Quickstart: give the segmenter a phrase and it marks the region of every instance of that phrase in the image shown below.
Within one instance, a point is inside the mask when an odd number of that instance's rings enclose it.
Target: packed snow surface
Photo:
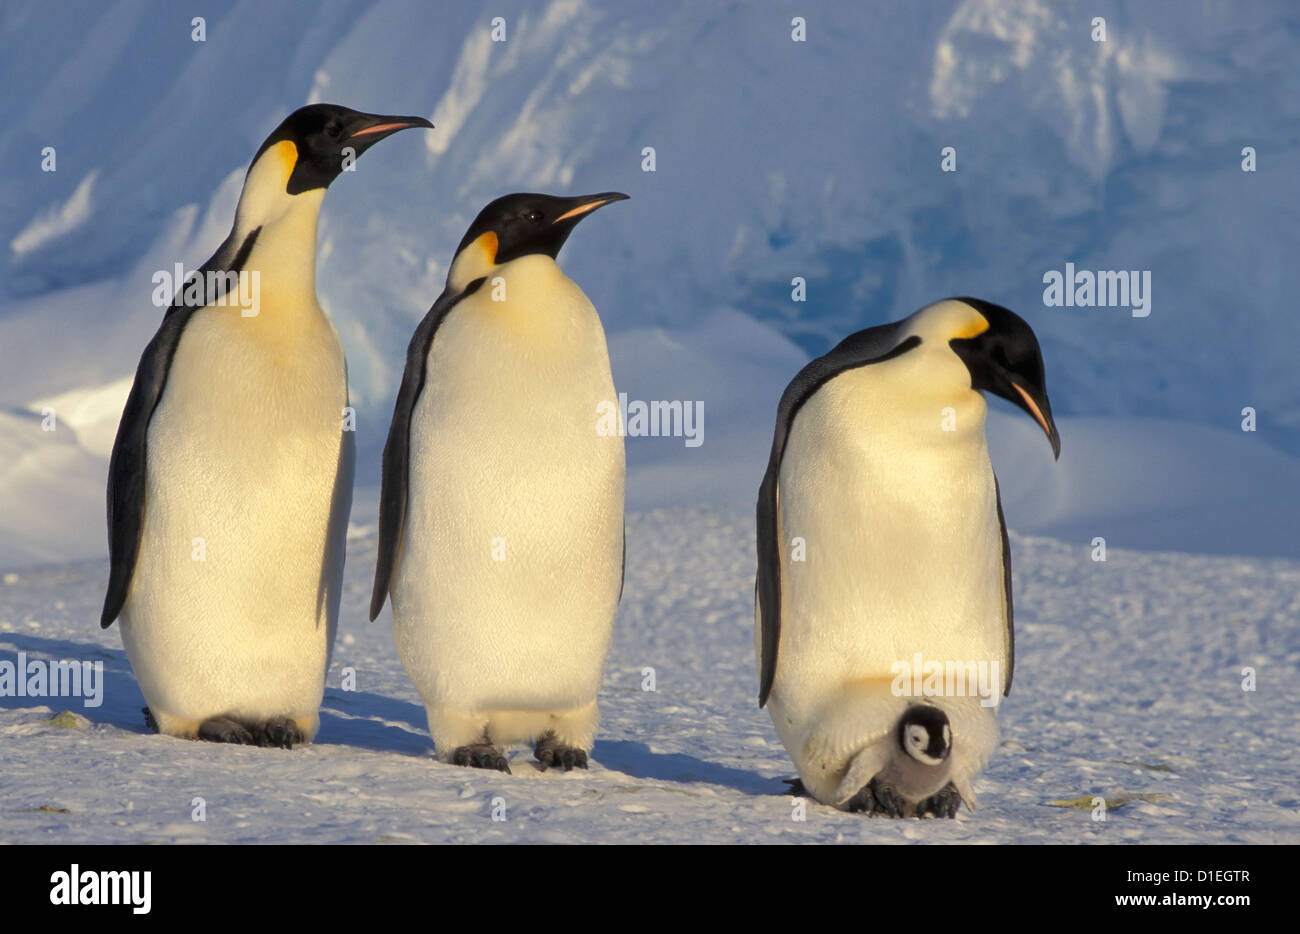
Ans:
[[[952,821],[868,818],[808,802],[802,822],[782,780],[795,774],[765,711],[757,709],[752,606],[754,553],[749,514],[695,509],[630,515],[627,583],[600,701],[604,719],[589,771],[537,772],[526,747],[515,750],[511,776],[442,764],[434,758],[422,706],[396,655],[387,612],[372,624],[365,619],[376,544],[364,529],[351,543],[340,629],[317,744],[288,751],[216,745],[148,734],[140,714],[141,698],[116,632],[95,625],[106,571],[103,561],[28,570],[0,583],[0,654],[103,660],[106,684],[103,706],[84,709],[78,700],[1,699],[0,842],[855,842],[1300,843],[1300,717],[1300,642],[1293,622],[1300,611],[1300,563],[1281,559],[1246,559],[1110,550],[1105,563],[1093,562],[1087,546],[1014,535],[1017,621],[1016,683],[1001,709],[1002,746],[977,784],[978,807]],[[1092,820],[1093,796],[1119,805],[1103,823]],[[1255,692],[1242,691],[1242,668],[1258,672]],[[340,690],[344,667],[355,669],[356,691]],[[204,799],[206,822],[192,821],[197,797]],[[1083,797],[1087,809],[1057,806]]]

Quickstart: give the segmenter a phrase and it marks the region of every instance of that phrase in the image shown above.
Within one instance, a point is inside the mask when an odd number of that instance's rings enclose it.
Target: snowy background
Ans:
[[[497,2],[204,3],[202,10],[140,0],[54,4],[10,0],[0,8],[0,639],[0,652],[104,660],[108,699],[58,727],[28,698],[0,698],[0,840],[985,840],[1300,841],[1300,800],[1295,792],[1300,694],[1300,314],[1291,295],[1300,236],[1300,15],[1291,4],[969,1],[908,4]],[[981,809],[953,824],[865,821],[815,806],[795,823],[779,779],[794,774],[756,697],[752,644],[753,506],[780,391],[801,364],[845,335],[951,294],[972,294],[1016,309],[1038,332],[1064,449],[1056,465],[1034,423],[995,401],[989,439],[1014,537],[1018,634],[1017,685],[1003,709],[1004,745],[980,783]],[[143,735],[139,694],[116,633],[95,625],[107,570],[102,494],[108,454],[138,356],[160,321],[150,298],[153,271],[201,264],[228,232],[247,160],[286,112],[319,99],[370,111],[429,115],[438,129],[379,145],[331,188],[322,214],[318,290],[347,347],[360,453],[343,618],[318,745],[291,753],[214,747]],[[386,620],[364,622],[373,555],[379,456],[410,332],[440,290],[452,249],[481,205],[510,190],[630,193],[571,239],[560,260],[603,314],[618,388],[634,399],[704,400],[705,443],[629,438],[629,576],[602,701],[607,716],[590,775],[488,777],[434,764],[416,694],[400,669]],[[1065,267],[1151,270],[1151,316],[1135,319],[1123,308],[1044,308],[1042,275]],[[1050,802],[1094,795],[1130,799],[1105,825]],[[340,667],[356,667],[360,691],[339,691]],[[209,822],[189,821],[193,796],[208,798]],[[191,42],[191,16],[206,16],[206,42]],[[1259,691],[1240,691],[1244,666],[1258,669]],[[808,302],[790,301],[792,277],[807,279]],[[507,42],[491,42],[491,17],[506,17]],[[939,171],[942,147],[956,148],[957,172]],[[807,42],[791,42],[791,17],[807,19]],[[1089,560],[1094,536],[1106,537],[1108,562]],[[656,668],[658,692],[639,690],[644,666]],[[1240,170],[1244,146],[1256,148],[1258,172]],[[45,146],[57,149],[57,172],[39,170]],[[1092,17],[1106,17],[1107,41],[1092,42]],[[1240,430],[1245,406],[1257,410],[1257,432]],[[656,172],[642,172],[643,147],[656,148]],[[45,407],[57,411],[57,431],[40,430]],[[511,819],[487,818],[499,794]]]

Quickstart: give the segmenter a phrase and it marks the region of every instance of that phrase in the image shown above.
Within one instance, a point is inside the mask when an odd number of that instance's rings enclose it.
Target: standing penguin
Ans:
[[[597,695],[622,587],[624,552],[624,449],[621,436],[598,431],[597,412],[615,398],[603,327],[589,299],[554,261],[574,225],[599,207],[628,196],[607,193],[569,198],[532,194],[510,194],[487,204],[467,231],[450,266],[446,288],[413,334],[384,455],[377,568],[371,607],[373,620],[391,593],[396,644],[405,667],[425,702],[433,743],[446,762],[509,771],[504,747],[531,740],[541,767],[585,768],[598,723]]]
[[[337,332],[318,304],[315,289],[316,224],[325,190],[349,160],[398,130],[432,124],[418,117],[372,115],[320,103],[296,110],[263,142],[247,172],[232,231],[213,256],[180,289],[141,358],[110,459],[107,498],[111,571],[100,624],[105,628],[121,615],[123,643],[147,703],[146,720],[162,734],[215,741],[287,747],[313,739],[337,620],[354,462],[353,436],[342,428],[348,398],[345,360]]]
[[[802,369],[781,396],[771,454],[757,504],[756,644],[760,675],[760,706],[766,705],[805,789],[824,804],[874,814],[954,817],[960,800],[975,806],[971,784],[997,745],[997,729],[992,707],[1010,688],[1013,658],[1010,555],[998,489],[985,441],[985,390],[1012,401],[1039,423],[1058,457],[1060,444],[1045,388],[1041,352],[1031,328],[1010,310],[977,299],[961,298],[932,303],[904,320],[858,332]],[[918,660],[962,675],[962,688],[914,691],[921,678],[908,672]],[[986,674],[992,685],[976,685],[977,672]]]

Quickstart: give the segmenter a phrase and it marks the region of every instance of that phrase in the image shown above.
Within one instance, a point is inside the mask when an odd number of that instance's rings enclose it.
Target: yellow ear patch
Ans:
[[[289,140],[283,140],[271,146],[268,153],[282,169],[284,185],[286,185],[296,166],[298,155],[298,151],[295,144]]]
[[[499,240],[496,233],[489,231],[476,238],[464,247],[456,256],[449,271],[448,280],[448,287],[457,290],[463,289],[476,279],[489,275],[496,266],[496,259],[499,247]]]
[[[990,326],[988,321],[981,315],[976,312],[972,312],[972,317],[957,328],[951,339],[967,339],[972,338],[986,331]]]

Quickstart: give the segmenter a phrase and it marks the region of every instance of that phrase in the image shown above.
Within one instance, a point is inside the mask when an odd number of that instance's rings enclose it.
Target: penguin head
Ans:
[[[403,129],[414,127],[433,128],[433,123],[421,117],[366,114],[333,104],[312,104],[300,108],[289,115],[263,143],[254,158],[250,173],[268,152],[288,170],[284,188],[286,195],[297,195],[310,190],[326,188],[344,170],[346,158],[356,159],[377,142]]]
[[[1044,368],[1039,344],[1030,326],[1015,313],[1001,306],[977,299],[964,297],[956,299],[974,309],[987,324],[975,333],[951,339],[948,344],[970,371],[972,390],[991,392],[1013,403],[1030,415],[1046,433],[1055,458],[1059,459],[1060,437],[1054,422],[1045,386]]]
[[[897,732],[897,740],[901,750],[914,760],[929,766],[939,765],[948,758],[951,748],[951,731],[947,715],[937,707],[926,704],[910,706],[900,720]]]
[[[535,254],[547,256],[554,260],[577,223],[601,206],[630,197],[618,192],[605,192],[587,196],[561,197],[535,193],[516,193],[497,198],[482,209],[460,242],[448,276],[449,286],[462,288],[474,280],[486,275],[494,268],[524,256]]]
[[[367,114],[330,104],[313,104],[295,110],[264,141],[249,166],[237,214],[237,225],[246,229],[275,221],[297,204],[313,204],[318,208],[325,189],[354,160],[381,139],[408,127],[433,127],[429,121],[420,117]]]

